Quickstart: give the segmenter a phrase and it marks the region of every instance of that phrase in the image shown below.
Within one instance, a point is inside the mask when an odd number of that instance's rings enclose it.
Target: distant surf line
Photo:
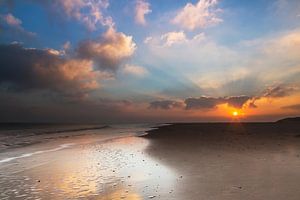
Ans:
[[[0,160],[0,163],[3,163],[10,162],[10,161],[22,158],[31,157],[31,156],[39,154],[52,152],[61,150],[69,147],[75,145],[75,143],[68,143],[60,145],[59,146],[59,147],[52,149],[42,151],[38,151],[30,153],[23,154],[19,156],[11,157]]]

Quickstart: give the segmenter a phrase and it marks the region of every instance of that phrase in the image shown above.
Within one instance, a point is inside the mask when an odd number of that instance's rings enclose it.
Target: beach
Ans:
[[[0,199],[127,199],[131,200],[148,199],[177,199],[181,200],[214,199],[282,199],[293,200],[299,199],[300,170],[300,125],[293,123],[196,123],[192,124],[172,124],[163,126],[142,128],[110,129],[85,130],[71,137],[57,137],[49,141],[6,150],[0,153]],[[121,136],[117,134],[112,137],[107,137],[113,132],[122,132]],[[99,133],[107,131],[104,135]],[[142,129],[146,134],[141,134]]]

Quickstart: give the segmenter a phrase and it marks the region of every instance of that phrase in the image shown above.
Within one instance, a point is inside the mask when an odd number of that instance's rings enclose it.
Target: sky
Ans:
[[[285,117],[300,116],[300,0],[254,0],[250,1],[230,0],[81,0],[0,0],[0,122],[39,122],[116,123],[155,122],[204,122],[227,121],[274,121]]]

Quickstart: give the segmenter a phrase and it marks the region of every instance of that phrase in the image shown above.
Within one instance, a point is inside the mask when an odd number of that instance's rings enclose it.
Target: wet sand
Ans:
[[[98,199],[96,200],[123,199],[137,200],[144,199],[167,199],[170,197],[177,198],[168,192],[173,191],[177,176],[175,172],[169,168],[165,166],[158,160],[151,158],[145,151],[149,144],[148,140],[140,137],[130,136],[98,142],[94,136],[85,135],[73,140],[69,138],[68,141],[74,143],[66,148],[50,151],[45,150],[56,146],[53,142],[46,145],[44,153],[35,154],[29,157],[24,157],[12,160],[8,162],[0,163],[0,199],[63,199]],[[21,150],[28,152],[33,150],[37,147],[34,145]]]
[[[182,177],[180,184],[175,187],[176,199],[214,199],[227,200],[237,199],[252,200],[256,199],[289,200],[298,200],[300,196],[300,123],[229,123],[175,124],[170,126],[162,127],[157,130],[150,131],[146,137],[150,142],[147,151],[149,155],[159,160]]]

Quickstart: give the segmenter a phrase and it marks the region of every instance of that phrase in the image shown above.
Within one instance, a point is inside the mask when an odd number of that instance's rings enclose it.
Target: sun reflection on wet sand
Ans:
[[[104,196],[97,198],[97,200],[103,200],[112,199],[112,200],[116,199],[120,199],[135,200],[141,200],[143,199],[140,195],[136,193],[130,192],[128,190],[122,189],[118,189],[120,190],[113,191],[109,193],[104,195]]]
[[[149,157],[144,151],[148,145],[149,141],[143,138],[131,137],[126,137],[102,143],[93,143],[76,146],[72,148],[50,153],[43,155],[44,159],[49,159],[47,163],[43,165],[23,171],[17,174],[12,174],[6,179],[11,180],[18,179],[22,186],[20,189],[11,181],[6,184],[2,184],[7,197],[16,197],[15,192],[20,190],[26,197],[49,199],[124,199],[137,200],[147,198],[150,196],[159,196],[163,192],[167,193],[172,189],[175,179],[175,173],[171,170],[157,161]],[[21,166],[31,165],[33,160],[38,160],[41,155],[25,159],[19,161],[21,165],[14,165],[15,171]],[[16,191],[11,191],[13,187]]]

